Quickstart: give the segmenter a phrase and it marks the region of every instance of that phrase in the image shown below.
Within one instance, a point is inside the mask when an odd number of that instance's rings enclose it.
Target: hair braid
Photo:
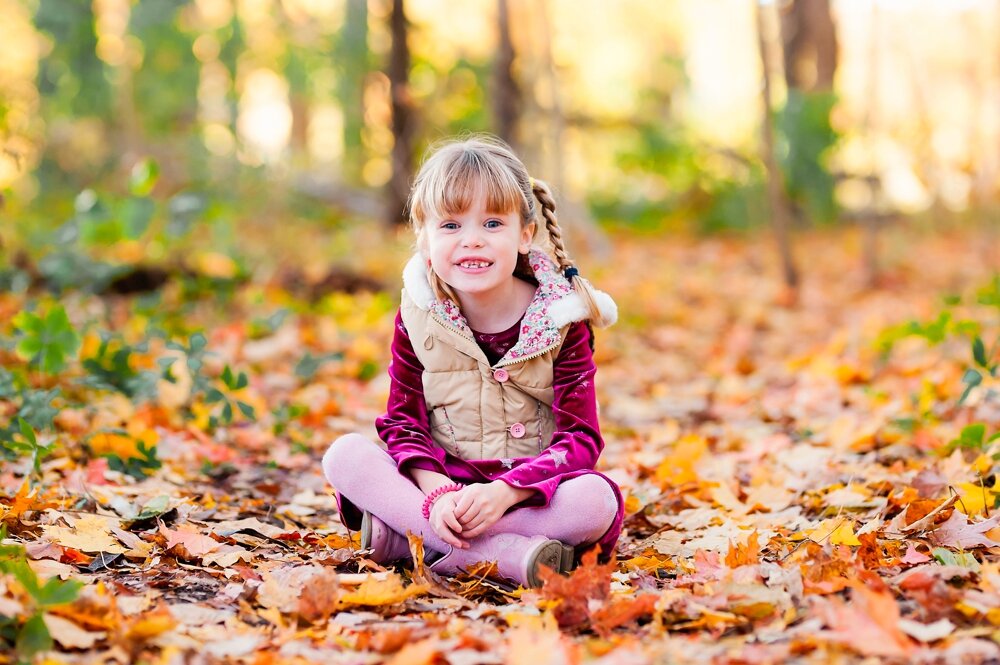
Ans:
[[[553,249],[559,270],[563,272],[570,268],[575,268],[575,263],[566,250],[555,209],[555,201],[547,184],[537,179],[531,179],[532,193],[541,205],[541,212]],[[567,277],[576,292],[581,298],[588,311],[588,326],[591,322],[601,328],[613,322],[602,313],[597,303],[594,290],[590,283],[574,270],[572,275]]]
[[[534,195],[541,205],[541,212],[553,249],[560,271],[574,266],[574,262],[569,256],[564,244],[555,209],[555,202],[546,183],[535,178],[532,183]]]

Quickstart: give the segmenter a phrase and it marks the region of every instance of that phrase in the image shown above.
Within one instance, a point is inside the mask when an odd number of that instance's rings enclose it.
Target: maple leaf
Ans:
[[[730,548],[726,555],[725,560],[726,565],[731,568],[759,563],[760,559],[761,548],[758,542],[758,533],[755,531],[749,536],[745,545],[730,542]]]
[[[412,584],[408,586],[404,586],[401,578],[396,574],[392,574],[382,579],[370,578],[361,583],[354,591],[344,593],[340,599],[340,607],[354,605],[381,606],[397,604],[409,598],[427,593],[427,586],[420,584]]]
[[[554,611],[560,627],[577,627],[587,622],[590,615],[590,605],[593,600],[602,603],[610,596],[611,573],[617,568],[614,561],[604,564],[599,564],[597,551],[595,547],[583,555],[580,565],[567,577],[544,567],[539,568],[539,576],[543,583],[541,590],[543,598],[559,602]]]
[[[26,480],[12,498],[0,497],[0,523],[14,524],[19,521],[24,512],[45,510],[57,504],[46,499],[39,489],[29,493],[29,484]]]
[[[956,509],[947,521],[930,534],[931,539],[938,545],[963,549],[982,547],[990,547],[1000,544],[1000,542],[994,541],[984,534],[1000,524],[1000,512],[991,518],[977,523],[969,523],[967,516]]]
[[[118,521],[94,515],[85,515],[77,520],[73,526],[68,528],[54,525],[43,526],[43,531],[49,540],[65,547],[86,552],[103,552],[117,554],[127,551],[111,533],[112,524]]]
[[[831,629],[829,636],[833,640],[844,643],[850,648],[865,656],[906,657],[913,651],[913,644],[899,626],[899,608],[891,593],[884,591],[872,591],[857,583],[852,583],[851,605],[846,604],[838,598],[830,598],[820,611],[825,622]]]
[[[591,613],[591,623],[595,631],[603,637],[608,637],[613,629],[631,622],[641,617],[653,614],[659,595],[646,593],[638,596],[622,596],[613,598],[603,606]]]
[[[662,488],[675,487],[687,483],[697,481],[699,477],[695,471],[695,466],[708,450],[707,442],[702,436],[688,435],[680,439],[673,447],[671,454],[665,457],[656,469],[655,478]]]
[[[328,568],[323,568],[310,578],[309,583],[303,586],[299,599],[298,614],[308,621],[313,622],[325,619],[335,612],[338,607],[340,591],[336,572]]]
[[[169,529],[161,522],[158,530],[166,539],[165,550],[173,550],[183,558],[200,558],[220,548],[223,544],[210,537],[200,533],[191,528],[182,526],[175,530]]]

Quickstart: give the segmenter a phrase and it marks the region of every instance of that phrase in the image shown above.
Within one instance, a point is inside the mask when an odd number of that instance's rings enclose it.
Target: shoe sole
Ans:
[[[538,574],[540,567],[544,565],[557,572],[564,573],[562,565],[565,545],[556,540],[549,540],[539,544],[533,553],[529,567],[527,578],[528,585],[532,588],[538,588],[542,583]]]
[[[575,567],[575,550],[571,545],[562,544],[562,553],[560,567],[560,572],[564,574],[571,572]]]
[[[371,515],[368,511],[364,511],[360,531],[361,536],[360,545],[361,549],[370,549],[372,541],[372,522]]]

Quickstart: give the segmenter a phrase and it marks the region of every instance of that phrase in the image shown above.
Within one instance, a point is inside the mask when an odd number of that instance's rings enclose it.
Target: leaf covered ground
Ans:
[[[218,662],[269,663],[739,663],[860,661],[871,657],[899,662],[995,662],[1000,656],[1000,534],[998,348],[1000,301],[996,236],[981,232],[910,236],[897,229],[883,238],[881,283],[874,290],[863,285],[858,239],[852,235],[813,234],[798,245],[805,281],[796,299],[781,287],[768,239],[623,238],[603,261],[589,259],[585,272],[618,300],[623,321],[598,335],[599,390],[606,447],[600,468],[620,483],[627,498],[627,520],[616,560],[603,567],[588,557],[568,580],[550,575],[541,590],[516,590],[490,581],[482,569],[458,579],[440,579],[423,566],[420,542],[411,543],[416,562],[388,570],[371,562],[341,523],[317,462],[337,435],[355,430],[372,436],[388,390],[385,373],[398,279],[384,276],[385,292],[339,293],[323,288],[324,271],[273,272],[236,282],[226,257],[205,253],[192,259],[199,271],[141,297],[0,293],[0,515],[6,535],[0,550],[0,662],[34,659],[51,663]]]

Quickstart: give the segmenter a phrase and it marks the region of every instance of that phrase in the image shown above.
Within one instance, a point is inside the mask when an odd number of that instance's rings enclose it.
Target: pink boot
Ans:
[[[365,510],[362,518],[361,529],[361,549],[372,549],[371,560],[379,564],[387,563],[410,557],[409,544],[407,538],[395,532],[376,516]]]
[[[569,568],[565,562],[572,561],[572,549],[560,542],[541,535],[529,537],[511,533],[503,533],[475,538],[469,549],[453,549],[429,567],[436,572],[452,574],[465,570],[476,562],[495,561],[500,575],[527,588],[535,588],[542,585],[538,573],[540,565],[544,565],[560,573],[568,572]]]

